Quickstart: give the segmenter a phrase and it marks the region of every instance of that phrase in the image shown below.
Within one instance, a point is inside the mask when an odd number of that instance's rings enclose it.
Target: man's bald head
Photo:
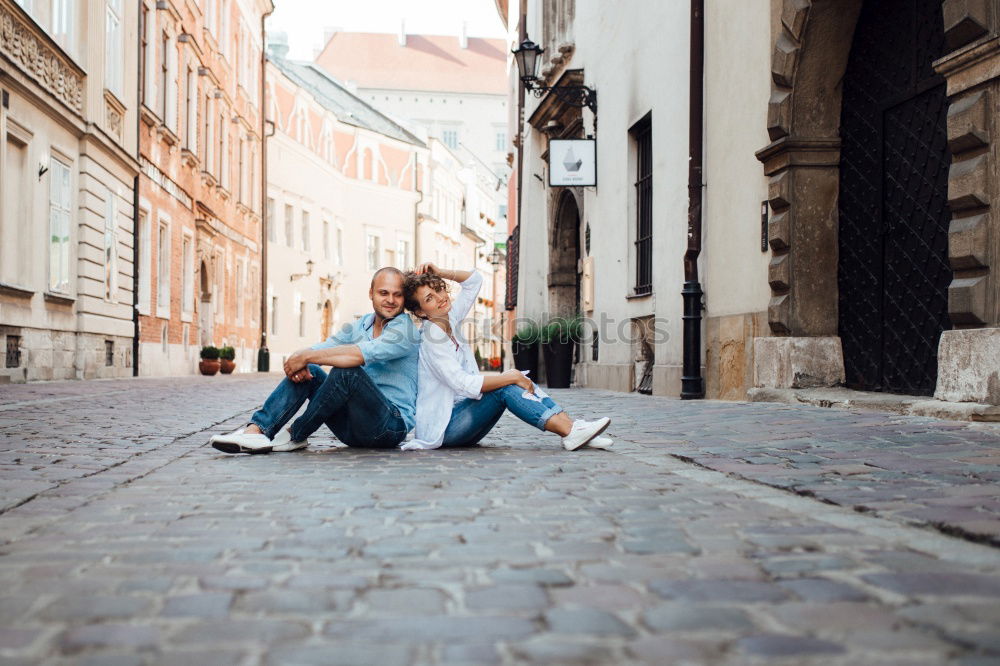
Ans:
[[[402,281],[404,278],[404,273],[399,269],[390,266],[381,268],[374,273],[370,285],[370,289],[374,288],[376,280],[381,276],[385,274],[389,274],[396,275]]]

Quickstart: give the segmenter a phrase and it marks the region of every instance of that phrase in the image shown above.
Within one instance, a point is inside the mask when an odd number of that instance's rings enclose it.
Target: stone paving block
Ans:
[[[228,593],[202,593],[193,595],[167,596],[161,614],[166,617],[188,617],[221,618],[227,616],[232,603],[233,595]]]
[[[632,637],[636,632],[632,627],[626,624],[618,617],[611,613],[599,610],[586,608],[572,609],[556,608],[545,613],[545,620],[550,630],[558,634],[584,634],[590,636],[615,636]]]
[[[806,601],[829,602],[838,602],[865,601],[870,598],[866,593],[845,583],[819,578],[805,578],[780,582],[781,586],[791,591],[802,600]]]
[[[135,596],[101,596],[83,595],[81,596],[64,596],[57,599],[36,613],[37,617],[46,620],[69,621],[110,619],[119,618],[128,618],[147,614],[152,605],[149,599]]]
[[[490,587],[467,589],[465,593],[465,605],[472,611],[491,610],[527,611],[536,611],[544,609],[549,603],[548,597],[543,589],[536,585],[503,584]]]
[[[594,641],[567,640],[559,637],[546,636],[519,643],[511,644],[510,651],[520,663],[554,665],[593,666],[616,663],[616,651],[609,647]]]
[[[411,664],[413,649],[405,645],[376,643],[360,644],[338,642],[319,645],[299,646],[281,646],[269,650],[263,663],[269,666],[358,666],[364,664]]]
[[[103,653],[98,654],[79,656],[72,661],[78,666],[142,666],[148,663],[148,658],[143,655]]]
[[[764,634],[742,638],[736,642],[736,647],[739,651],[749,655],[770,658],[799,657],[807,657],[811,655],[828,655],[844,653],[846,649],[841,645],[828,641],[808,637],[772,634]]]
[[[537,631],[534,623],[524,618],[497,616],[478,616],[472,617],[450,616],[414,616],[382,620],[377,619],[365,620],[353,619],[329,622],[324,631],[325,635],[335,638],[350,638],[356,640],[376,640],[388,643],[411,642],[479,643],[494,643],[498,641],[513,640],[527,636]]]
[[[624,585],[578,585],[572,587],[558,588],[551,590],[550,594],[554,603],[560,606],[575,605],[611,611],[637,608],[643,606],[643,595],[631,587]]]
[[[159,642],[160,632],[154,627],[139,625],[115,624],[95,624],[68,629],[61,637],[59,643],[62,651],[70,653],[90,648],[123,647],[135,649],[152,648]]]
[[[906,595],[951,596],[978,596],[995,597],[1000,596],[1000,576],[993,576],[957,573],[922,573],[870,574],[862,577],[866,582]]]
[[[156,654],[155,661],[156,666],[192,666],[196,665],[227,666],[240,666],[248,661],[247,653],[241,650],[235,649],[226,650],[222,649],[212,650],[172,650],[166,651],[160,651]]]
[[[775,583],[737,580],[663,580],[650,582],[649,586],[652,591],[666,599],[681,599],[693,601],[771,602],[782,601],[790,598],[790,593]]]
[[[29,645],[42,634],[41,630],[33,628],[24,628],[0,627],[0,652],[21,650]]]
[[[242,646],[255,643],[267,644],[280,641],[286,641],[304,638],[311,633],[309,626],[303,623],[282,620],[228,619],[205,619],[177,630],[170,638],[171,643],[177,646],[215,644],[234,644]]]
[[[444,612],[447,595],[440,590],[432,589],[404,588],[402,589],[373,589],[364,594],[363,598],[370,610],[380,614],[389,614],[409,616],[417,614],[439,614]]]
[[[645,611],[642,615],[642,621],[653,632],[678,631],[719,631],[744,632],[754,629],[754,624],[743,610],[718,606],[696,606],[686,603],[666,603]]]
[[[498,583],[533,583],[545,586],[565,586],[573,584],[573,580],[564,572],[553,569],[533,569],[499,569],[489,572],[489,578]]]

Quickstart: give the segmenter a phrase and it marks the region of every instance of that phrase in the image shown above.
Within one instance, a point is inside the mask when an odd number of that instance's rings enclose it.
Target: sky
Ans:
[[[494,0],[274,0],[275,11],[267,21],[267,31],[286,31],[289,41],[289,58],[311,60],[324,43],[324,34],[327,29],[338,28],[349,31],[397,33],[403,20],[408,34],[459,35],[463,21],[467,23],[467,35],[477,37],[505,37],[505,32],[497,12]]]

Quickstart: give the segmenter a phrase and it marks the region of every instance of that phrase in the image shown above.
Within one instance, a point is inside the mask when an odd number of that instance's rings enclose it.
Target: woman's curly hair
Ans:
[[[416,299],[416,292],[420,287],[425,286],[430,287],[433,291],[438,292],[442,290],[447,290],[447,284],[445,280],[437,274],[427,273],[418,274],[412,271],[410,271],[404,274],[403,296],[404,294],[404,307],[409,311],[413,313],[421,309],[419,304]]]

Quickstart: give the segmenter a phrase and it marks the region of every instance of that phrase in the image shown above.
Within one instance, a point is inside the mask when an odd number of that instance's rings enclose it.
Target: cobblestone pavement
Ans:
[[[969,540],[990,537],[998,501],[998,430],[934,420],[771,404],[697,403],[586,390],[552,392],[573,414],[613,414],[614,450],[564,452],[555,440],[507,416],[479,449],[403,453],[344,449],[322,434],[307,452],[229,457],[205,446],[208,435],[242,422],[276,378],[253,376],[0,386],[0,664],[262,664],[923,664],[1000,665],[1000,548]],[[971,512],[988,529],[973,530]]]

